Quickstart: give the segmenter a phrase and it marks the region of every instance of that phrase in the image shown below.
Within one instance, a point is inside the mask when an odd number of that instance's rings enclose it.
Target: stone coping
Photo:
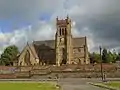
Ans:
[[[0,83],[2,81],[39,81],[37,82],[42,81],[59,81],[56,79],[0,79]]]
[[[101,83],[95,83],[89,82],[89,84],[99,87],[104,88],[111,90],[120,90],[120,88],[109,86],[105,85]]]

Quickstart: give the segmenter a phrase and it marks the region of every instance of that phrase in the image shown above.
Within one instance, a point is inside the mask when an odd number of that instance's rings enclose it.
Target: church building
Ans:
[[[55,40],[36,41],[34,41],[30,44],[27,43],[27,44],[22,51],[19,56],[18,61],[18,66],[23,66],[40,65],[57,65],[59,66],[65,64],[89,64],[90,62],[88,52],[87,42],[87,38],[85,37],[76,37],[72,36],[71,30],[72,30],[71,24],[71,20],[67,15],[66,19],[59,20],[57,16],[56,21],[56,27]]]

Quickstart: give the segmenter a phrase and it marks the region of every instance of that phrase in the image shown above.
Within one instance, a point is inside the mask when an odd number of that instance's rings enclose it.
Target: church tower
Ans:
[[[59,20],[57,16],[56,21],[56,27],[57,29],[55,37],[55,42],[56,56],[56,64],[59,66],[63,64],[71,64],[72,56],[73,55],[72,52],[73,54],[72,49],[73,49],[72,45],[72,41],[71,26],[71,21],[67,15],[67,18],[63,20],[64,19],[60,20]]]

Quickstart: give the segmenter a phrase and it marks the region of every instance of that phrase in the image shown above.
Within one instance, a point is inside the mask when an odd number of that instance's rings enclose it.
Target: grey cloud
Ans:
[[[84,35],[89,37],[94,41],[95,47],[92,49],[97,50],[98,50],[99,45],[101,45],[110,49],[110,48],[114,48],[119,47],[120,43],[120,35],[119,37],[120,31],[120,5],[120,0],[50,0],[52,1],[44,0],[0,0],[0,19],[8,19],[14,17],[13,15],[18,15],[19,18],[14,21],[13,20],[13,25],[15,25],[15,26],[20,22],[24,22],[35,23],[38,21],[39,17],[40,14],[47,13],[51,14],[51,18],[49,22],[48,20],[48,25],[50,25],[51,28],[52,26],[53,32],[51,29],[49,32],[51,35],[47,36],[49,35],[46,33],[46,37],[42,35],[42,31],[43,31],[45,27],[49,27],[49,26],[39,24],[32,27],[30,32],[28,33],[27,34],[28,41],[31,40],[41,40],[42,38],[47,39],[51,38],[49,37],[54,37],[55,25],[55,20],[56,16],[60,16],[61,15],[65,16],[65,14],[69,14],[72,19],[72,20],[76,22],[76,26],[75,27],[80,36]],[[78,8],[76,12],[73,12],[76,10],[72,9],[74,10],[71,9],[77,6]],[[83,27],[88,27],[88,31],[84,31]],[[18,39],[18,42],[22,42],[23,38],[19,41]],[[72,10],[70,14],[69,13],[69,9],[70,10]],[[90,36],[89,35],[90,32],[92,35],[92,37]],[[25,34],[27,31],[28,30],[25,30]],[[38,31],[40,30],[41,32],[39,33]],[[47,32],[47,31],[48,30],[44,31],[45,32]]]
[[[89,0],[84,0],[83,5],[81,1],[79,4],[79,7],[86,12],[80,15],[75,15],[71,16],[76,22],[76,27],[79,32],[83,32],[82,28],[87,26],[92,34],[93,36],[92,38],[94,42],[97,46],[94,49],[98,48],[98,45],[96,44],[102,45],[104,47],[109,48],[107,49],[119,47],[120,43],[120,5],[119,7],[120,1],[118,0],[93,0],[90,2],[86,2]],[[91,2],[94,1],[96,2]]]
[[[56,9],[60,7],[60,6],[64,0],[50,0],[52,1],[44,0],[0,0],[0,20],[9,20],[11,24],[11,28],[12,26],[14,30],[19,24],[24,23],[28,24],[32,24],[36,23],[39,19],[41,14],[47,13],[48,14],[53,14],[56,10]]]

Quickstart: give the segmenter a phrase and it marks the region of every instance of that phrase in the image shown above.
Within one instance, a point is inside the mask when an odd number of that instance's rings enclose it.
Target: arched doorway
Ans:
[[[62,48],[61,51],[61,65],[64,64],[68,63],[67,62],[66,58],[67,60],[66,55],[65,48]]]

